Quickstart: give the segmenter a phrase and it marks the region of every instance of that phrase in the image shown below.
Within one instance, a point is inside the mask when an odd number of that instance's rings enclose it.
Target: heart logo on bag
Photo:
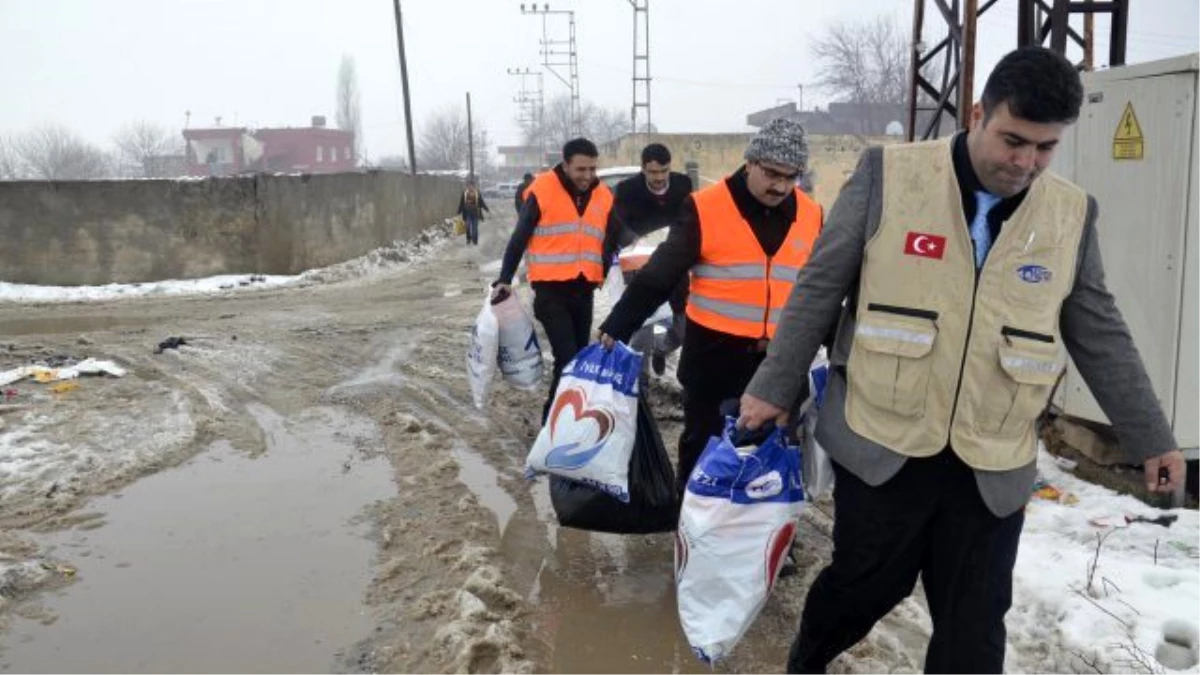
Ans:
[[[601,408],[589,408],[586,393],[580,388],[574,387],[558,393],[549,414],[550,443],[557,443],[559,435],[564,436],[563,443],[553,445],[545,460],[546,468],[577,469],[585,465],[595,457],[607,442],[615,427],[615,422],[611,412]],[[597,427],[593,444],[584,443],[592,439],[578,439],[582,431],[586,431],[588,426],[579,423],[591,420]],[[570,418],[562,417],[567,410],[572,414]]]

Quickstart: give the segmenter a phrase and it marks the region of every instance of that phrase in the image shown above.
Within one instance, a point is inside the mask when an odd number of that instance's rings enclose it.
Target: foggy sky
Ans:
[[[123,123],[144,118],[180,130],[190,109],[192,126],[210,126],[219,115],[225,125],[306,126],[312,114],[325,114],[333,125],[336,73],[343,53],[356,59],[366,148],[371,158],[404,153],[403,107],[391,0],[0,0],[0,134],[17,133],[47,122],[60,123],[105,146]],[[818,75],[808,45],[832,21],[884,15],[897,19],[906,33],[911,30],[913,0],[650,0],[653,121],[661,132],[745,131],[745,114],[797,96],[797,84],[805,82],[804,107],[827,102],[830,96],[811,85]],[[519,143],[514,97],[521,83],[505,69],[540,66],[541,17],[521,15],[518,0],[402,0],[415,127],[439,108],[464,105],[464,93],[471,90],[476,120],[487,127],[495,144]],[[582,98],[628,112],[632,96],[632,8],[627,0],[550,0],[551,9],[575,9]],[[1195,0],[1132,0],[1127,60],[1132,64],[1200,50],[1200,8]],[[980,19],[977,91],[995,61],[1016,43],[1016,0],[1002,0]],[[1102,15],[1096,22],[1098,66],[1107,63],[1109,21]],[[544,77],[547,99],[566,92],[566,87],[549,74]],[[550,17],[551,37],[566,37],[566,17]]]

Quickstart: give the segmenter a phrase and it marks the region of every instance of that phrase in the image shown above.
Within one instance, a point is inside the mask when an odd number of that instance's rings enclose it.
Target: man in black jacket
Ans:
[[[514,194],[514,203],[516,212],[519,214],[524,203],[525,193],[528,187],[532,184],[534,177],[532,173],[528,172],[524,174],[522,181],[518,186]]]
[[[677,376],[684,389],[684,428],[678,446],[677,492],[682,495],[691,472],[709,438],[722,432],[724,420],[719,408],[722,402],[740,397],[764,356],[768,340],[763,336],[747,337],[704,325],[693,319],[689,311]],[[767,258],[778,254],[789,237],[800,212],[799,198],[806,200],[804,214],[815,213],[816,223],[808,222],[809,214],[801,217],[809,231],[819,229],[820,209],[797,193],[795,180],[808,164],[808,146],[803,129],[796,123],[777,119],[766,127],[752,140],[745,153],[747,163],[724,181],[740,219],[750,226],[754,243]],[[668,237],[637,275],[600,328],[603,344],[627,340],[701,261],[702,226],[695,196],[685,198],[678,223],[671,227]],[[743,237],[743,227],[736,215],[728,222],[710,223],[712,227]],[[697,287],[691,288],[694,301]]]
[[[671,171],[672,158],[669,149],[661,143],[651,143],[644,148],[641,155],[641,173],[621,181],[616,187],[615,207],[625,227],[638,236],[644,236],[679,221],[684,201],[692,192],[693,186],[688,175]],[[651,366],[656,374],[661,375],[665,369],[665,357],[682,344],[685,321],[684,312],[688,285],[685,277],[673,292],[669,301],[673,312],[672,324],[660,342],[654,339],[653,327],[647,327],[630,341],[634,348],[645,348],[651,352]]]

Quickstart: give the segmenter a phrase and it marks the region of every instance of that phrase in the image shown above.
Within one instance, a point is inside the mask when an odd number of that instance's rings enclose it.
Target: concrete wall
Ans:
[[[459,183],[445,179],[388,172],[367,172],[318,175],[266,175],[188,180],[74,181],[0,181],[0,280],[21,283],[68,285],[140,282],[173,278],[192,278],[231,273],[291,274],[353,258],[398,239],[403,240],[452,214],[458,204]]]
[[[639,165],[641,149],[650,142],[662,142],[672,151],[672,169],[682,172],[686,161],[699,162],[702,184],[707,184],[709,180],[720,180],[743,164],[743,153],[754,133],[732,133],[728,134],[682,134],[626,135],[601,147],[600,167]],[[855,167],[859,154],[869,145],[879,145],[897,142],[893,137],[825,136],[814,135],[809,137],[810,166],[816,173],[814,196],[828,210],[833,204],[843,184]]]

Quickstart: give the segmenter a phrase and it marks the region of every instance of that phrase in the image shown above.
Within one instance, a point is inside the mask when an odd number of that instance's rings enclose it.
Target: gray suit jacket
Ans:
[[[858,283],[865,245],[877,230],[881,219],[883,180],[883,148],[870,148],[862,155],[854,175],[848,180],[831,211],[809,261],[802,269],[782,315],[766,359],[745,391],[786,410],[791,408],[807,375],[807,370],[829,328],[840,315],[837,337],[830,359],[832,366],[826,401],[819,417],[817,437],[831,458],[870,485],[881,485],[898,472],[907,458],[852,432],[844,417],[846,389],[844,370],[855,330]],[[1087,217],[1079,251],[1075,286],[1061,308],[1060,328],[1067,350],[1113,426],[1130,462],[1136,463],[1178,448],[1127,327],[1105,285],[1095,223],[1098,209],[1095,200],[1089,196]],[[1036,462],[1010,471],[975,471],[981,496],[993,514],[1003,517],[1014,512],[1028,501],[1036,475]]]

